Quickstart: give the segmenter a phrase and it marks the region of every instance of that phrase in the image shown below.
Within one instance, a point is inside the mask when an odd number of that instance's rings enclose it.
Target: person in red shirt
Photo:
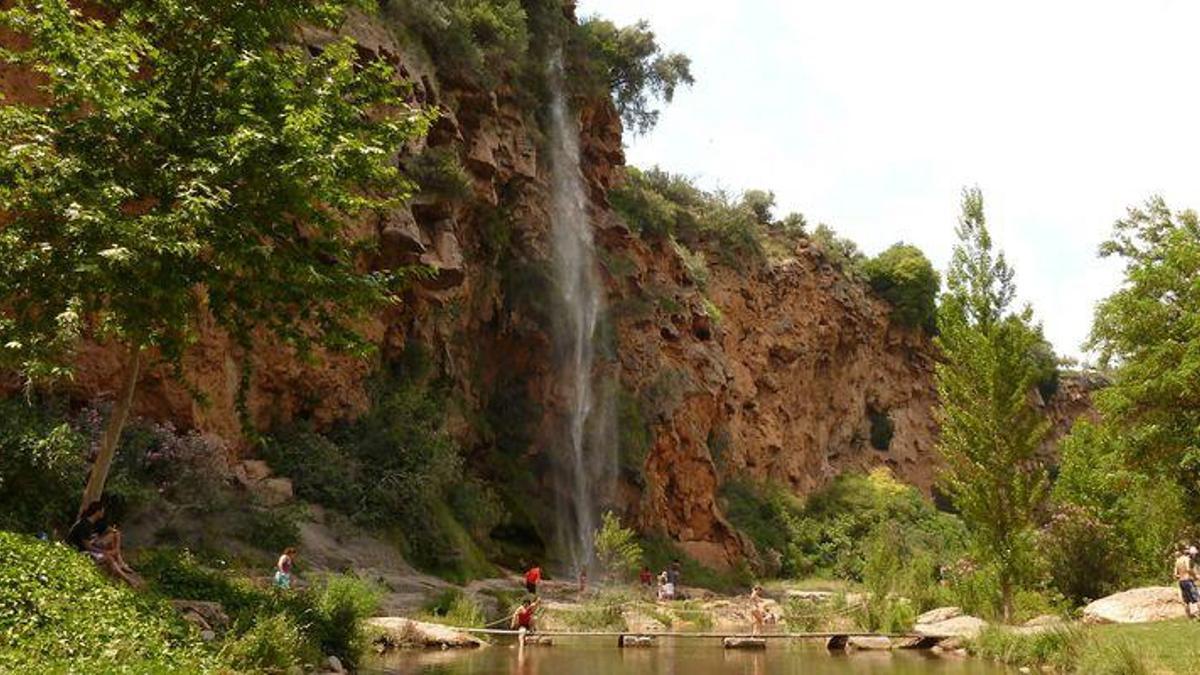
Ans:
[[[525,577],[526,590],[532,595],[537,596],[537,587],[542,577],[542,574],[540,566],[535,565],[526,572]]]
[[[535,629],[534,614],[540,602],[536,597],[531,600],[530,598],[525,598],[520,606],[513,615],[511,621],[511,628],[515,630],[521,630],[532,633]]]
[[[639,575],[639,580],[642,585],[648,587],[652,585],[653,581],[653,575],[649,568],[644,565]]]

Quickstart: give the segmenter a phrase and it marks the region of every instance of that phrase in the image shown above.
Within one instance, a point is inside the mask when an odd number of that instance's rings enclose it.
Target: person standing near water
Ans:
[[[751,607],[751,616],[753,623],[753,635],[758,635],[763,627],[766,614],[762,597],[762,587],[759,585],[755,585],[752,590],[750,595]]]
[[[537,596],[537,589],[542,577],[541,567],[536,564],[525,573],[525,586],[528,593],[534,596]]]
[[[294,559],[296,551],[295,547],[287,547],[278,559],[274,576],[274,586],[281,589],[287,590],[291,588],[293,575]]]
[[[1174,575],[1179,585],[1186,614],[1189,619],[1200,618],[1193,610],[1193,605],[1200,605],[1200,591],[1198,591],[1196,583],[1197,579],[1196,558],[1200,552],[1194,545],[1181,550],[1174,563]]]

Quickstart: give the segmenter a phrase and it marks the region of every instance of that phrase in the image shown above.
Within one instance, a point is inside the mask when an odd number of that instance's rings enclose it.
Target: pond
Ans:
[[[502,644],[474,650],[410,652],[394,653],[373,664],[366,672],[408,675],[713,675],[721,674],[764,675],[1001,675],[1015,671],[977,659],[953,657],[945,658],[919,651],[831,653],[814,644],[803,645],[774,642],[764,651],[725,650],[717,640],[697,639],[665,641],[657,647],[618,649],[613,638],[573,638],[569,641],[558,638],[554,647],[532,646],[519,650],[514,646]]]

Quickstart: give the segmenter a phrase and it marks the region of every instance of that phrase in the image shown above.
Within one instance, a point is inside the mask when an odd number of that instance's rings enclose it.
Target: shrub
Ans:
[[[373,616],[379,607],[381,592],[376,586],[351,575],[328,575],[320,578],[311,591],[315,598],[314,605],[320,619],[315,625],[317,639],[324,653],[338,656],[343,662],[352,667],[356,664],[364,646],[363,623],[366,618]]]
[[[1055,588],[1076,604],[1082,604],[1115,591],[1125,576],[1126,567],[1121,554],[1115,528],[1099,519],[1094,512],[1084,507],[1067,504],[1058,507],[1048,523],[1041,531],[1039,549],[1045,559],[1051,582]]]
[[[424,615],[434,622],[460,627],[484,627],[486,623],[486,618],[483,610],[479,603],[469,597],[458,588],[449,588],[441,593],[434,601],[426,605],[424,609]],[[498,599],[502,610],[508,610],[513,598]]]
[[[576,606],[561,612],[558,616],[571,630],[620,631],[627,630],[628,626],[623,615],[622,608],[625,598],[615,594],[604,594],[597,597],[589,599]]]
[[[59,531],[64,534],[72,522],[86,474],[85,457],[87,439],[44,406],[36,406],[18,399],[0,400],[0,528],[30,533]]]
[[[615,513],[609,511],[603,514],[601,526],[594,535],[595,552],[599,565],[608,575],[614,578],[628,577],[637,572],[642,563],[642,549],[638,542],[636,533],[631,529],[622,526],[620,519]]]
[[[451,146],[428,147],[421,153],[405,158],[403,165],[406,173],[419,187],[423,193],[436,196],[444,199],[460,201],[468,199],[473,193],[472,180],[461,163],[455,147]]]
[[[442,76],[454,80],[479,83],[485,86],[495,86],[504,74],[503,69],[522,62],[528,42],[528,30],[525,12],[519,0],[384,0],[384,15],[397,28],[415,35],[435,62]]]
[[[856,279],[861,278],[861,267],[865,258],[856,245],[852,240],[840,236],[831,228],[827,225],[822,223],[812,232],[811,239],[812,243],[825,254],[825,256],[847,276]]]
[[[306,644],[301,630],[294,619],[286,613],[276,613],[256,617],[250,628],[225,644],[221,654],[232,666],[240,671],[253,672],[257,671],[282,672],[298,666],[305,661]]]
[[[898,243],[861,264],[862,271],[873,290],[892,305],[892,317],[901,324],[915,328],[922,328],[931,334],[936,328],[936,301],[940,288],[940,277],[928,259],[918,247]]]
[[[192,628],[165,602],[105,579],[90,559],[61,544],[40,541],[31,537],[0,531],[0,670],[18,672],[112,672],[117,670],[168,672],[202,672],[216,668],[216,659],[207,651]]]

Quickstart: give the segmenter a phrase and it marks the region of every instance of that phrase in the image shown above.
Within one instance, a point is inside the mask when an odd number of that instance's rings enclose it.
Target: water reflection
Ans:
[[[715,640],[666,641],[656,648],[617,649],[614,639],[576,639],[549,647],[530,646],[522,649],[501,645],[471,651],[409,652],[392,655],[376,664],[373,672],[400,675],[611,675],[777,675],[998,675],[1013,671],[975,659],[943,658],[920,652],[859,652],[851,654],[829,654],[817,646],[775,643],[765,651],[724,650]]]

